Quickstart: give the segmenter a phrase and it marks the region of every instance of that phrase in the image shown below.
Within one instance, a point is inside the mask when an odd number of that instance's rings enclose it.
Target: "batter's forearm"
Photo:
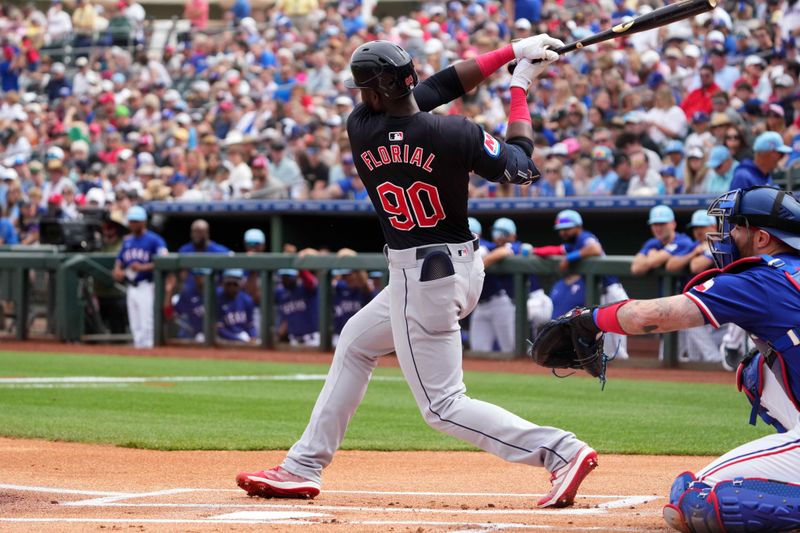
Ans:
[[[483,54],[474,59],[460,62],[455,64],[454,66],[465,92],[469,92],[476,87],[503,66],[516,58],[511,43],[497,50]]]
[[[696,305],[686,296],[682,294],[673,296],[648,300],[631,300],[617,310],[617,319],[622,329],[628,335],[669,332],[704,325],[705,321],[702,314]]]

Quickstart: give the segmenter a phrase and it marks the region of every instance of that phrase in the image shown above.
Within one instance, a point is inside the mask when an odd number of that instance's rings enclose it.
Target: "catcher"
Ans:
[[[687,284],[683,294],[650,300],[627,300],[598,308],[577,309],[545,326],[530,348],[535,362],[552,368],[581,368],[604,380],[606,356],[602,352],[604,332],[626,335],[669,332],[709,324],[716,328],[731,322],[747,330],[758,348],[740,364],[737,373],[737,387],[746,394],[752,405],[750,424],[755,424],[757,415],[778,431],[729,451],[698,472],[684,472],[675,479],[662,514],[669,525],[682,532],[761,531],[788,531],[800,528],[800,202],[787,193],[766,186],[731,191],[714,200],[707,212],[717,218],[718,232],[707,235],[717,268],[701,273]]]

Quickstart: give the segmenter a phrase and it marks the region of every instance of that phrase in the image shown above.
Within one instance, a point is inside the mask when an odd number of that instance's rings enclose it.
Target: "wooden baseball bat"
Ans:
[[[597,33],[553,50],[560,55],[577,50],[595,44],[624,36],[630,35],[663,26],[713,10],[717,5],[717,0],[685,0],[656,9],[616,25],[609,29]],[[513,63],[509,63],[509,71],[513,73]]]

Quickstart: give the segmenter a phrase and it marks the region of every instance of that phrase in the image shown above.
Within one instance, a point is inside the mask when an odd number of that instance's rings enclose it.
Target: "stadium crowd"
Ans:
[[[498,47],[510,39],[545,31],[570,42],[658,6],[644,1],[622,0],[579,3],[526,0],[425,3],[405,16],[377,18],[365,15],[359,0],[334,3],[278,1],[262,9],[237,0],[214,28],[207,0],[187,0],[184,15],[191,30],[168,36],[166,45],[157,46],[144,8],[134,0],[100,4],[84,0],[69,5],[53,0],[46,12],[33,6],[0,5],[2,39],[0,117],[0,202],[3,214],[1,242],[35,243],[37,217],[78,218],[80,206],[102,207],[124,218],[129,206],[153,200],[194,201],[258,198],[362,199],[366,195],[353,166],[344,124],[358,94],[343,87],[351,51],[364,40],[383,37],[411,51],[423,79],[448,64]],[[471,196],[652,195],[727,191],[738,166],[764,182],[772,171],[800,161],[800,98],[796,39],[800,33],[800,2],[752,1],[725,2],[711,13],[644,33],[588,47],[564,57],[536,83],[529,104],[537,139],[534,155],[544,179],[529,188],[498,186],[475,179]],[[487,84],[436,112],[465,114],[502,137],[508,109],[508,73],[500,72]],[[759,159],[758,135],[771,130],[792,149],[791,154]],[[775,138],[760,148],[775,148]]]
[[[344,87],[351,52],[367,39],[388,39],[406,48],[414,57],[421,80],[453,62],[498,48],[511,39],[544,32],[571,42],[659,6],[644,0],[557,1],[545,0],[481,0],[420,3],[404,16],[373,18],[358,0],[333,3],[277,1],[261,8],[236,0],[219,21],[210,21],[208,0],[187,0],[183,14],[187,30],[158,36],[142,5],[134,0],[105,3],[53,0],[45,12],[33,5],[0,5],[0,244],[37,244],[40,219],[80,219],[84,207],[105,211],[104,249],[117,251],[129,226],[129,209],[151,201],[197,202],[254,199],[367,199],[355,169],[344,124],[359,95]],[[800,1],[724,1],[714,12],[647,32],[584,48],[561,58],[530,92],[529,105],[536,138],[534,156],[543,178],[530,187],[492,184],[476,178],[470,188],[471,197],[715,194],[737,187],[770,182],[774,173],[800,163],[800,100],[797,40],[800,35]],[[252,341],[259,335],[255,283],[248,272],[226,271],[220,280],[219,297],[220,306],[220,336],[232,341]],[[297,299],[315,294],[313,273],[279,272],[280,335],[304,345],[318,342],[313,304],[300,306]],[[483,86],[435,112],[467,115],[495,136],[503,137],[509,105],[509,74],[502,70]],[[663,227],[637,257],[636,268],[650,269],[654,253],[669,268],[668,255],[687,256],[673,264],[684,270],[707,254],[698,238],[676,246],[674,216],[660,212]],[[181,317],[181,335],[197,339],[201,272],[185,273],[182,283],[168,287],[171,317]],[[351,311],[367,300],[376,283],[365,273],[340,272],[336,274]],[[569,264],[583,257],[570,250],[562,261],[566,281],[557,288],[576,296],[579,278],[569,275]],[[305,325],[287,318],[293,313],[308,313]],[[244,244],[248,252],[264,245],[263,241]]]

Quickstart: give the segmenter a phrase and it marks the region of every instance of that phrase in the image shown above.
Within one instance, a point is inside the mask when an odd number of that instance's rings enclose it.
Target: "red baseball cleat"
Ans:
[[[567,507],[573,504],[575,496],[582,481],[597,465],[597,452],[588,446],[584,446],[569,463],[557,471],[552,473],[551,478],[552,487],[551,491],[537,502],[537,507]]]
[[[294,475],[279,466],[269,470],[251,473],[241,472],[236,477],[236,481],[239,487],[246,491],[249,496],[256,496],[266,498],[287,498],[312,499],[320,493],[319,483]]]

